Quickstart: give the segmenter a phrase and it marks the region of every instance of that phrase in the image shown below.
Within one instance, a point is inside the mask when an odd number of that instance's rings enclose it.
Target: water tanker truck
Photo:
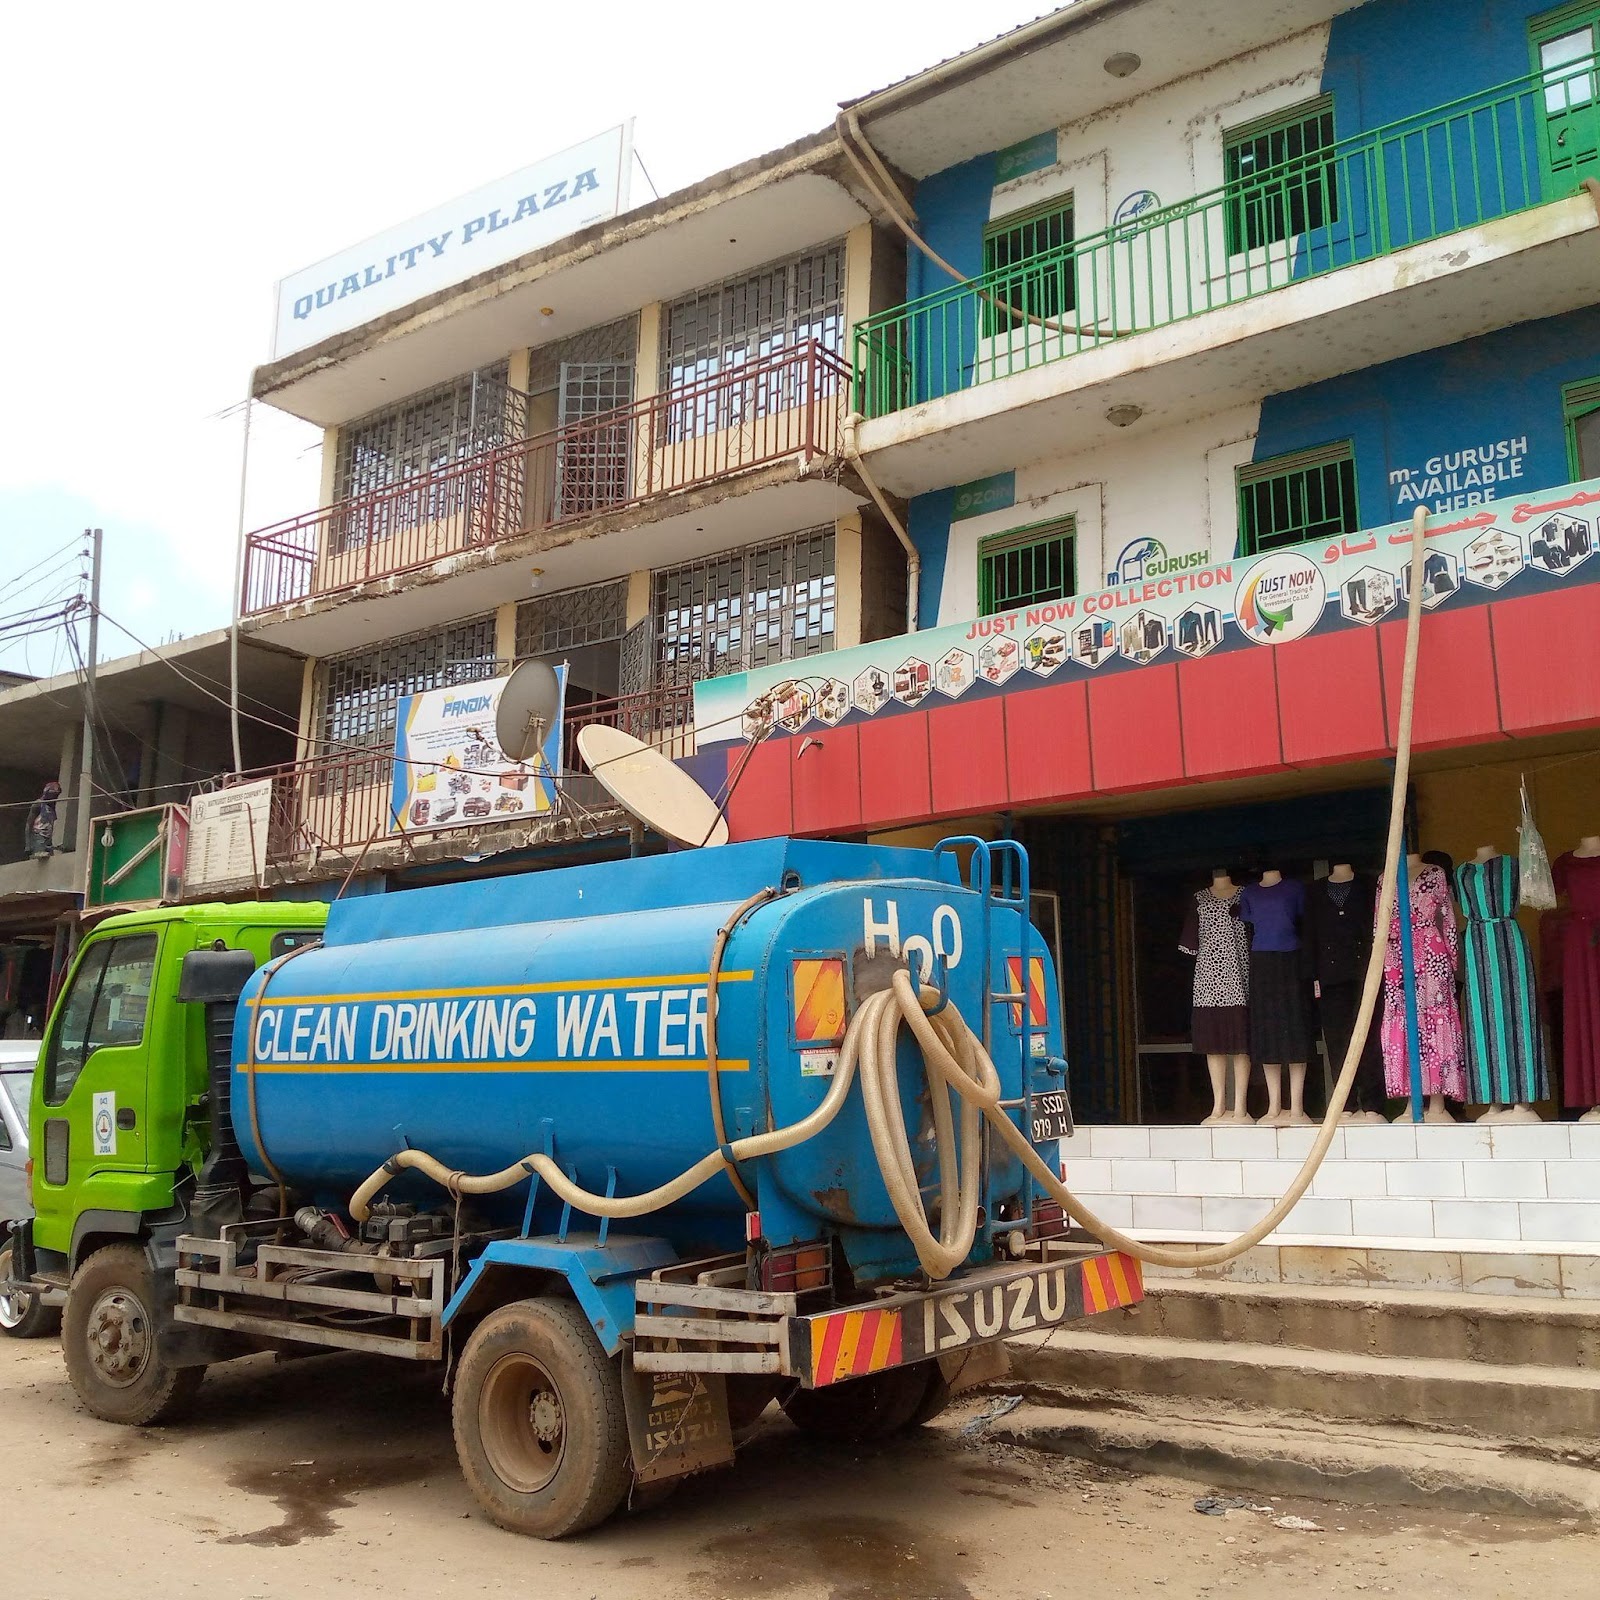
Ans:
[[[33,1219],[11,1240],[14,1289],[67,1292],[62,1335],[69,1378],[87,1409],[110,1422],[150,1425],[191,1403],[207,1365],[261,1351],[347,1350],[448,1365],[459,1464],[483,1510],[502,1527],[551,1538],[593,1527],[641,1488],[727,1463],[756,1418],[775,1401],[801,1430],[848,1439],[881,1438],[931,1419],[960,1389],[993,1374],[1004,1338],[1138,1300],[1138,1264],[1077,1235],[1047,1190],[1070,1115],[1054,966],[1028,915],[1027,857],[1016,846],[949,840],[929,852],[781,839],[394,893],[314,908],[280,903],[169,908],[109,917],[84,939],[48,1026],[31,1114]]]

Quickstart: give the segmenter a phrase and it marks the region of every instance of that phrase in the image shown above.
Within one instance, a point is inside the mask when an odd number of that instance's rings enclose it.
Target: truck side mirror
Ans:
[[[249,950],[225,948],[198,949],[188,952],[182,962],[177,998],[181,1003],[231,1004],[237,1001],[245,984],[256,969],[256,959]]]

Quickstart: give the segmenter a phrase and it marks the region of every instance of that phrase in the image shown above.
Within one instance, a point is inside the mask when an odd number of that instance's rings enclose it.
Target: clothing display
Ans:
[[[1240,915],[1250,928],[1250,1052],[1257,1065],[1303,1063],[1308,1059],[1310,1039],[1305,973],[1301,953],[1301,926],[1305,905],[1305,886],[1296,880],[1281,879],[1273,885],[1254,884],[1241,891]]]
[[[1524,1104],[1544,1098],[1548,1091],[1544,1042],[1539,1018],[1535,972],[1527,940],[1515,917],[1519,898],[1519,864],[1515,857],[1501,855],[1463,864],[1455,872],[1459,902],[1466,921],[1464,944],[1466,1058],[1473,1100],[1486,1103]]]
[[[1463,1038],[1455,991],[1459,954],[1458,932],[1448,883],[1440,867],[1424,864],[1410,875],[1409,914],[1411,927],[1423,1092],[1466,1100]],[[1400,925],[1398,904],[1391,915],[1386,941],[1384,1007],[1381,1035],[1386,1089],[1391,1097],[1409,1096],[1410,1082]]]
[[[1561,983],[1563,994],[1563,1101],[1569,1107],[1592,1107],[1600,1104],[1600,857],[1584,857],[1566,852],[1551,865],[1557,894],[1567,898],[1567,916],[1561,940],[1562,954]]]
[[[1223,899],[1206,888],[1195,895],[1178,943],[1181,951],[1195,957],[1191,1034],[1191,1049],[1202,1054],[1237,1055],[1249,1051],[1249,932],[1239,918],[1240,890]]]
[[[1372,880],[1358,876],[1341,882],[1327,877],[1312,884],[1308,890],[1304,926],[1308,966],[1321,991],[1316,1003],[1330,1070],[1336,1077],[1341,1071],[1353,1032],[1372,942],[1375,912],[1375,890]],[[1346,1105],[1353,1112],[1383,1112],[1386,1097],[1377,1021],[1369,1031]]]

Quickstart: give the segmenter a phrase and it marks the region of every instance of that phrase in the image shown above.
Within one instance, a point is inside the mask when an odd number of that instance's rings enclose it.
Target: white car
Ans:
[[[0,1040],[0,1239],[0,1284],[9,1278],[11,1270],[10,1226],[31,1217],[25,1168],[28,1157],[28,1107],[40,1042]],[[53,1335],[59,1328],[63,1296],[37,1297],[0,1291],[0,1335],[23,1338]]]

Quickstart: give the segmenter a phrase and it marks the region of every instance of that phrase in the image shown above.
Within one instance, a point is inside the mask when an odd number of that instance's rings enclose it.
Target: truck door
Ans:
[[[160,937],[155,931],[93,940],[84,950],[56,1012],[41,1058],[41,1126],[34,1137],[36,1237],[46,1248],[68,1249],[74,1218],[86,1208],[122,1209],[116,1174],[145,1173],[147,1160],[147,1034]]]

